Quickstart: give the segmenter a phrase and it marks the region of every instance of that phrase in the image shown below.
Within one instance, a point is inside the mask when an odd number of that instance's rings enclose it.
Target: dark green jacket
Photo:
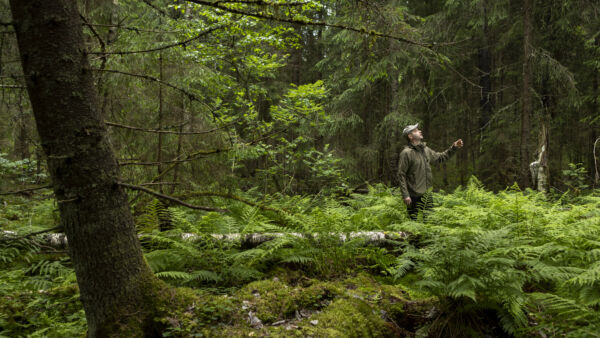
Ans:
[[[452,146],[444,152],[436,152],[426,146],[424,142],[416,146],[410,144],[406,146],[399,155],[398,166],[398,179],[403,198],[411,196],[422,196],[426,191],[432,187],[432,173],[430,163],[441,163],[447,160],[453,154],[456,149]]]

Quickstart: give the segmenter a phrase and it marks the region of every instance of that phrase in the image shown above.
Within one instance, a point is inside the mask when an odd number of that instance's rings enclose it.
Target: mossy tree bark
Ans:
[[[10,3],[27,87],[41,141],[48,160],[48,166],[53,182],[53,188],[60,209],[61,221],[69,242],[69,251],[75,270],[91,337],[106,336],[138,336],[146,334],[155,314],[154,309],[165,287],[153,275],[143,257],[129,208],[126,194],[118,184],[119,168],[107,138],[107,133],[99,108],[96,90],[83,47],[82,23],[78,14],[76,0],[11,0]]]

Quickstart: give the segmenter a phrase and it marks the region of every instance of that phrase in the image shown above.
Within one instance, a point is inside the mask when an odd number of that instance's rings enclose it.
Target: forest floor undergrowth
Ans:
[[[201,197],[195,203],[211,204],[228,209],[227,213],[199,212],[168,206],[154,199],[141,202],[133,208],[146,260],[157,277],[178,288],[188,302],[167,310],[165,315],[154,320],[163,328],[163,337],[222,336],[383,337],[421,336],[426,337],[501,336],[548,337],[554,336],[597,337],[600,330],[600,199],[595,192],[584,196],[564,195],[551,199],[529,190],[524,192],[514,187],[498,193],[489,192],[474,178],[470,184],[451,193],[434,193],[435,210],[416,221],[408,219],[398,191],[382,186],[372,187],[368,194],[345,196],[258,196],[249,191],[243,196],[255,205],[214,197]],[[0,336],[62,337],[85,336],[86,323],[74,272],[65,248],[51,245],[43,235],[23,237],[27,234],[56,227],[59,223],[55,203],[41,195],[38,200],[27,197],[6,197],[0,210],[0,225],[5,234],[0,242]],[[213,234],[275,233],[283,235],[254,244],[238,240],[216,239]],[[340,235],[357,231],[408,232],[408,238],[390,236],[376,241],[366,237],[340,239]]]

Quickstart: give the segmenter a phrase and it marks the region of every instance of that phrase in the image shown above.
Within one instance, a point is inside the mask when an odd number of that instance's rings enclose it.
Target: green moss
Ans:
[[[186,306],[173,309],[159,320],[167,326],[162,332],[163,336],[187,337],[193,334],[207,335],[213,329],[219,330],[223,325],[222,323],[230,322],[236,308],[240,308],[237,300],[231,298],[225,295],[212,295],[206,292],[192,290],[190,289],[178,289],[178,292],[182,292],[186,293],[195,300],[190,303],[185,301]]]
[[[414,319],[415,304],[420,305],[418,316],[423,316],[425,309],[429,310],[432,304],[409,301],[405,291],[393,285],[381,285],[367,274],[360,274],[347,279],[330,282],[325,282],[304,278],[299,285],[290,285],[279,280],[266,280],[250,283],[231,298],[240,300],[239,308],[231,318],[231,325],[218,327],[208,333],[209,336],[239,336],[304,337],[308,336],[321,337],[358,337],[399,336],[409,334],[417,328],[411,323]],[[258,329],[252,328],[248,322],[248,314],[251,310],[263,323],[265,327]],[[285,320],[283,325],[272,326],[273,322]],[[296,312],[302,314],[304,318],[297,318]]]
[[[419,289],[413,286],[420,280],[416,274],[412,273],[408,273],[398,281],[396,285],[404,291],[406,292],[410,299],[421,300],[427,300],[432,299],[433,296],[425,291]]]
[[[271,323],[279,320],[292,318],[296,312],[302,309],[319,309],[327,305],[327,301],[339,294],[342,291],[332,283],[322,282],[318,282],[314,280],[309,281],[310,286],[304,287],[298,286],[292,287],[276,279],[274,280],[264,280],[251,283],[244,287],[240,292],[240,298],[246,301],[249,308],[255,312],[257,317],[264,323]]]
[[[73,337],[84,336],[86,325],[85,316],[79,298],[77,285],[73,284],[37,291],[31,290],[7,293],[0,295],[0,336],[28,336]]]
[[[317,324],[314,328],[308,327],[305,329],[307,334],[318,337],[377,337],[390,336],[392,333],[391,327],[381,318],[379,311],[371,306],[366,302],[356,298],[349,298],[345,299],[339,299],[334,302],[322,312],[312,317],[311,320],[318,320]]]

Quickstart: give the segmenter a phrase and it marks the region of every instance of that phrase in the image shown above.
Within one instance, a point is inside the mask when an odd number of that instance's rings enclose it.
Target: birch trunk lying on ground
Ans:
[[[305,234],[292,232],[288,233],[260,233],[242,234],[238,233],[222,234],[210,234],[210,236],[216,240],[228,241],[230,242],[239,241],[243,247],[248,248],[255,247],[265,242],[285,236],[290,236],[300,238],[312,238],[317,239],[323,236],[337,236],[342,243],[353,239],[362,238],[372,245],[383,245],[389,241],[400,241],[405,240],[410,236],[407,232],[370,231],[360,231],[358,232],[336,233],[319,233]],[[63,233],[38,234],[36,237],[42,240],[45,244],[54,248],[66,248],[68,243],[66,235]],[[18,236],[16,232],[10,231],[2,231],[0,234],[0,239],[8,240],[12,239],[23,238],[23,236]],[[192,241],[202,238],[202,236],[194,233],[181,233],[182,239]],[[143,234],[139,234],[138,237],[143,236]]]

